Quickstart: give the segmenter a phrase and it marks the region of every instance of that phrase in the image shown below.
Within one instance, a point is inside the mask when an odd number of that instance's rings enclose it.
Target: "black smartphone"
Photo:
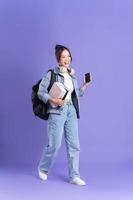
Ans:
[[[85,83],[87,83],[91,81],[91,77],[90,73],[91,72],[85,74]]]

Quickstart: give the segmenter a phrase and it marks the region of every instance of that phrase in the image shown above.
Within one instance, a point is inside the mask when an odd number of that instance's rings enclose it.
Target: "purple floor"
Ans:
[[[133,200],[133,171],[131,167],[123,165],[116,166],[108,165],[104,166],[93,164],[93,166],[89,166],[89,168],[82,167],[82,176],[86,181],[87,185],[83,187],[73,185],[68,183],[68,179],[66,171],[66,168],[63,168],[63,171],[52,169],[49,175],[48,180],[44,182],[38,178],[37,171],[36,169],[24,168],[20,168],[2,167],[0,170],[0,200],[34,200],[32,199],[40,200],[49,200],[56,199],[61,200],[59,199],[68,200],[74,199],[93,200]]]

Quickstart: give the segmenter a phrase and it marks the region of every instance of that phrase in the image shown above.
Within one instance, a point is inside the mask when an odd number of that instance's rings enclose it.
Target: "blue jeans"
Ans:
[[[72,178],[76,176],[80,176],[79,171],[79,157],[80,147],[78,133],[78,122],[77,118],[76,111],[72,103],[70,104],[71,103],[63,105],[61,108],[58,109],[62,109],[61,115],[50,113],[49,116],[47,129],[48,133],[48,144],[44,150],[39,164],[39,169],[42,171],[48,172],[54,160],[61,145],[62,137],[64,132],[65,141],[67,152],[68,161],[69,173],[70,178]]]

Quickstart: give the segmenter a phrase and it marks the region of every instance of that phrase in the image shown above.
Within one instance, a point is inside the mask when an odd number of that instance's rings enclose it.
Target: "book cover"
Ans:
[[[51,88],[49,92],[49,95],[53,98],[62,98],[60,99],[64,100],[68,92],[68,91],[64,86],[62,83],[58,82],[54,82],[54,83]],[[58,105],[50,104],[54,107],[55,107]]]

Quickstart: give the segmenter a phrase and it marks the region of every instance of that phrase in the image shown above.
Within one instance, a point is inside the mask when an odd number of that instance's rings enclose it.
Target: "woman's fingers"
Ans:
[[[59,104],[61,107],[64,103],[64,100],[60,99],[59,100]]]

